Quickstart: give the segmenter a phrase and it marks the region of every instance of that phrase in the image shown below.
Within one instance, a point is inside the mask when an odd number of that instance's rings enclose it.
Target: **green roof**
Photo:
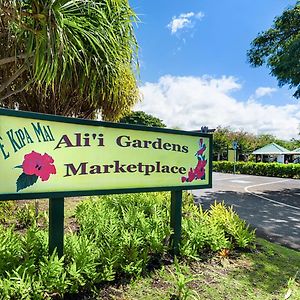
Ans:
[[[300,148],[296,148],[298,149],[295,149],[291,152],[295,152],[300,154]]]
[[[271,143],[259,149],[255,150],[252,154],[264,154],[268,155],[275,154],[281,155],[279,154],[287,154],[291,152],[291,151],[275,143]]]

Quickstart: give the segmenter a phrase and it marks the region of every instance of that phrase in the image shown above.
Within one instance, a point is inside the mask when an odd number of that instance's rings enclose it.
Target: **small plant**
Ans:
[[[33,277],[31,272],[26,269],[24,269],[20,266],[14,270],[10,273],[7,273],[5,278],[0,278],[0,293],[2,297],[1,299],[35,299],[39,300],[46,299],[50,299],[47,297],[43,297],[42,290],[33,288],[33,286],[38,287],[38,280],[36,283],[34,275]]]
[[[16,214],[16,220],[19,228],[27,228],[34,224],[36,220],[35,211],[35,207],[33,203],[27,203],[23,206],[18,207]]]
[[[64,257],[58,259],[57,253],[53,252],[52,256],[45,255],[39,263],[39,268],[38,277],[40,284],[43,288],[44,295],[51,296],[49,295],[62,296],[68,291],[68,288],[71,284],[64,267]]]
[[[230,253],[230,250],[225,248],[223,249],[221,249],[218,254],[220,254],[218,255],[222,258],[228,258]]]
[[[75,293],[79,291],[82,287],[87,286],[92,286],[96,283],[102,280],[110,280],[113,274],[109,274],[105,273],[101,269],[99,263],[99,259],[101,254],[101,250],[99,249],[94,241],[85,236],[78,236],[75,234],[71,234],[66,237],[65,254],[65,262],[67,265],[66,269],[69,277],[72,284],[70,289],[71,293]]]
[[[251,231],[245,221],[239,218],[239,217],[234,211],[232,207],[227,207],[223,202],[219,203],[215,202],[208,211],[203,211],[202,208],[195,205],[187,199],[187,202],[183,208],[184,215],[182,229],[183,235],[181,246],[181,254],[193,258],[199,258],[208,250],[215,252],[219,252],[223,249],[233,249],[237,247],[243,248],[254,247],[255,235],[255,230]]]
[[[245,248],[249,246],[254,246],[255,236],[255,230],[249,230],[249,227],[244,220],[241,219],[233,209],[233,207],[227,207],[223,202],[219,203],[215,202],[210,208],[209,213],[209,218],[212,223],[215,224],[224,230],[225,234],[230,240],[232,244],[236,245],[241,248]],[[227,246],[223,248],[228,248]]]
[[[14,228],[13,227],[9,228],[4,228],[1,224],[0,227],[0,278],[7,272],[9,272],[18,266],[20,262],[20,258],[22,251],[22,244],[20,239],[18,235],[14,232]]]
[[[8,222],[12,220],[11,219],[16,208],[16,204],[15,201],[0,201],[0,223],[4,224],[6,223],[10,223]]]
[[[193,290],[187,285],[198,278],[192,275],[185,275],[182,270],[182,269],[179,264],[177,257],[176,256],[174,260],[175,272],[171,272],[173,279],[175,287],[173,288],[175,289],[171,295],[171,299],[174,300],[180,300],[195,299],[195,300],[199,299],[199,297],[196,291]]]
[[[295,287],[296,283],[296,281],[298,274],[299,271],[297,271],[294,277],[290,278],[289,279],[287,285],[287,292],[285,294],[284,300],[288,299],[292,296],[294,287]]]

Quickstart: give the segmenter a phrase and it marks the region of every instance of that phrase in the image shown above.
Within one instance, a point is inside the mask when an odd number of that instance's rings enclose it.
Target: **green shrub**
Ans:
[[[101,249],[99,249],[94,241],[86,236],[78,236],[74,234],[70,234],[66,236],[65,247],[65,262],[68,275],[69,278],[72,283],[70,290],[71,293],[75,293],[79,291],[82,287],[92,286],[101,280],[107,280],[112,279],[114,274],[109,273],[104,270],[100,273],[99,266],[99,262],[101,253]]]
[[[265,163],[259,162],[261,163],[249,162],[236,162],[235,167],[236,173],[252,175],[263,176],[277,177],[288,178],[300,178],[300,164],[292,164],[270,163]],[[229,173],[233,173],[234,169],[234,162],[224,161],[213,161],[213,171],[220,172]]]
[[[8,223],[11,218],[13,215],[16,208],[16,202],[14,201],[0,201],[0,223],[5,224],[3,223]]]
[[[58,296],[61,297],[65,294],[71,284],[70,280],[67,278],[63,262],[63,258],[59,259],[55,252],[49,257],[45,254],[39,262],[38,271],[34,272],[31,271],[37,269],[37,266],[33,264],[28,268],[20,266],[10,272],[6,272],[6,276],[0,279],[0,291],[1,299],[34,299],[38,300],[47,299],[51,299]]]
[[[181,254],[190,257],[196,258],[201,256],[205,250],[216,251],[224,249],[233,249],[236,247],[245,248],[254,246],[255,236],[255,231],[251,231],[245,221],[239,218],[239,216],[233,211],[232,207],[228,207],[223,203],[219,203],[215,202],[208,211],[203,211],[201,207],[198,207],[192,203],[186,204],[184,207],[184,215],[182,229],[183,234],[181,248]]]
[[[0,223],[3,224],[7,225],[14,224],[19,228],[21,229],[28,228],[33,225],[36,221],[37,219],[35,215],[35,206],[33,202],[21,203],[24,201],[0,201]]]
[[[20,235],[22,252],[21,255],[22,260],[22,264],[25,268],[29,268],[30,264],[34,266],[38,265],[43,256],[47,254],[48,250],[48,232],[39,229],[36,225],[31,226],[22,237]]]
[[[7,229],[0,225],[0,278],[7,272],[9,272],[18,266],[20,262],[20,258],[22,253],[22,243],[20,237],[14,232],[13,228],[7,228]]]
[[[245,221],[241,219],[233,209],[234,208],[225,206],[224,202],[220,203],[215,202],[214,205],[211,205],[208,215],[209,215],[210,222],[220,228],[224,231],[225,236],[227,236],[231,244],[230,247],[222,247],[225,248],[233,248],[236,246],[243,248],[249,247],[255,240],[255,230],[249,230],[249,225],[247,225]]]
[[[60,258],[59,259],[55,251],[50,257],[45,254],[39,263],[38,280],[36,280],[40,282],[39,288],[43,289],[43,295],[57,295],[62,296],[68,291],[68,287],[72,284],[69,278],[67,278],[67,273],[64,267],[64,257]]]
[[[99,256],[99,267],[102,272],[109,272],[106,280],[113,279],[115,273],[130,275],[137,275],[142,273],[146,268],[152,256],[156,255],[161,256],[167,251],[168,246],[165,242],[171,234],[169,223],[169,195],[165,193],[150,193],[148,194],[132,194],[108,196],[101,197],[100,201],[94,198],[78,205],[76,212],[76,216],[80,225],[80,235],[90,237],[94,241],[101,252]]]
[[[26,300],[33,299],[39,300],[40,299],[49,299],[49,297],[43,297],[42,290],[40,286],[40,282],[29,272],[25,269],[21,270],[21,266],[11,272],[11,273],[7,272],[6,277],[2,278],[0,276],[0,293],[2,297],[1,299],[22,299]]]
[[[48,255],[48,245],[47,231],[39,229],[34,223],[23,235],[14,232],[14,228],[0,227],[0,295],[5,299],[58,299],[67,294],[71,295],[86,290],[92,290],[96,284],[114,280],[121,276],[140,276],[154,262],[169,254],[170,250],[170,237],[172,233],[170,227],[170,193],[149,193],[147,194],[135,194],[95,197],[81,203],[77,206],[76,215],[80,228],[79,232],[65,235],[65,255],[60,260],[56,254]],[[213,205],[210,210],[203,211],[201,207],[194,204],[193,197],[186,194],[184,198],[181,251],[182,256],[199,259],[206,251],[214,252],[224,249],[234,249],[234,247],[250,248],[254,240],[254,234],[232,209],[227,207],[222,203]]]
[[[22,228],[27,228],[34,224],[36,220],[35,215],[35,207],[33,203],[27,203],[17,208],[16,213],[16,221],[19,227]]]

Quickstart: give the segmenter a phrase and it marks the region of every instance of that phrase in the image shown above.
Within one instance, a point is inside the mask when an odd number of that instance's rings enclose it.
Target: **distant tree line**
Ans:
[[[228,127],[224,127],[218,126],[213,134],[213,152],[214,160],[227,160],[228,150],[233,148],[232,144],[235,140],[238,144],[237,153],[239,160],[246,160],[251,159],[251,153],[255,150],[269,144],[273,142],[290,150],[300,147],[300,140],[292,139],[289,141],[279,139],[274,136],[270,134],[263,134],[255,135],[246,131],[242,130],[235,131]]]

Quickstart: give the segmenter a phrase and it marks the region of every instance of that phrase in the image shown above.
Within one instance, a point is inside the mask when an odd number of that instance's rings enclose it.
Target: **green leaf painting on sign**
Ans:
[[[34,175],[27,175],[24,173],[22,173],[18,178],[16,183],[17,187],[17,192],[30,186],[31,186],[37,182],[38,176]]]

